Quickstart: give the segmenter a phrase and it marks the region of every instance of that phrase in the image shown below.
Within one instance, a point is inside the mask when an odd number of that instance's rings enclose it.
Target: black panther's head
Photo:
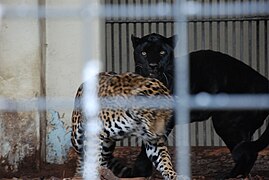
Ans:
[[[169,77],[173,74],[174,49],[177,39],[175,35],[171,37],[167,38],[156,33],[152,33],[141,38],[133,36],[131,37],[133,45],[134,50],[135,68],[135,72],[143,76],[156,78],[163,82],[167,87],[170,87],[172,82],[170,82],[172,77]]]

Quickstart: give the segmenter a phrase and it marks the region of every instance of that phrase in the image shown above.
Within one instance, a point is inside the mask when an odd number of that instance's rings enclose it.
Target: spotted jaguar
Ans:
[[[172,116],[172,110],[167,108],[161,109],[151,107],[139,108],[135,105],[133,105],[129,97],[163,97],[169,99],[170,97],[170,92],[161,82],[156,79],[142,76],[132,73],[125,73],[119,74],[104,72],[99,74],[98,96],[103,100],[102,104],[109,103],[109,98],[112,97],[124,99],[127,105],[128,104],[132,106],[122,107],[121,106],[113,103],[114,107],[101,107],[99,114],[99,118],[102,123],[102,129],[99,136],[100,140],[100,151],[99,165],[113,169],[114,174],[120,177],[123,170],[118,168],[115,163],[110,162],[113,157],[113,153],[116,141],[121,140],[126,137],[133,135],[141,138],[145,147],[146,154],[155,168],[160,172],[165,179],[176,179],[177,175],[172,165],[170,156],[166,145],[165,130],[169,120]],[[85,130],[83,125],[86,120],[85,115],[81,107],[84,89],[83,89],[85,83],[79,87],[76,95],[75,104],[72,116],[72,130],[71,141],[74,148],[78,155],[76,174],[81,175],[83,171],[84,146]]]

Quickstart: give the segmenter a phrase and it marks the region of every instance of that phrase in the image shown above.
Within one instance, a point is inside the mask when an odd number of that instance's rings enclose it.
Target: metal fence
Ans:
[[[85,25],[84,59],[94,59],[93,52],[93,48],[87,53],[88,47],[94,47],[93,43],[89,41],[89,36],[94,36],[94,34],[87,34],[90,22],[88,18],[92,18],[105,17],[105,48],[106,52],[105,65],[105,70],[110,71],[122,72],[134,70],[134,63],[132,53],[132,48],[130,38],[131,34],[142,36],[152,32],[156,32],[168,36],[175,34],[180,34],[181,44],[184,50],[176,50],[177,54],[200,49],[211,49],[221,51],[229,54],[240,59],[253,67],[268,78],[268,43],[269,39],[268,28],[268,23],[269,5],[268,1],[242,1],[237,2],[231,1],[173,1],[158,0],[138,1],[124,0],[112,1],[105,1],[105,6],[101,8],[100,12],[95,10],[96,6],[87,6],[89,1],[85,1],[85,7],[76,8],[56,9],[48,7],[41,7],[37,10],[30,7],[6,7],[4,15],[8,17],[19,18],[35,17],[42,18],[64,18],[79,17]],[[210,121],[190,125],[190,133],[191,145],[214,146],[224,145],[214,132]],[[179,98],[192,102],[188,93],[187,84],[182,84],[178,92]],[[176,64],[177,73],[185,77],[188,64],[186,59],[183,59],[180,64]],[[178,167],[184,169],[177,170],[188,175],[190,171],[188,161],[188,157],[181,156],[183,160]],[[233,101],[228,101],[227,107],[216,107],[214,108],[241,107],[234,102],[243,98],[251,98],[249,95],[242,97],[232,97]],[[179,116],[184,122],[188,120],[188,113],[192,106],[184,106]],[[264,97],[259,97],[247,102],[245,107],[254,107],[260,104],[259,100]],[[0,100],[1,110],[12,109],[12,103],[7,105],[7,100]],[[46,110],[46,102],[37,100],[39,111]],[[137,140],[131,141],[128,140],[119,145],[136,145]],[[189,133],[188,130],[183,134],[186,138],[183,142],[188,144]],[[263,127],[255,136],[257,137],[263,131]],[[20,102],[14,102],[14,110]],[[178,136],[176,140],[183,139]],[[268,108],[268,103],[263,108]],[[212,96],[212,102],[216,97]],[[175,144],[180,145],[180,141]]]

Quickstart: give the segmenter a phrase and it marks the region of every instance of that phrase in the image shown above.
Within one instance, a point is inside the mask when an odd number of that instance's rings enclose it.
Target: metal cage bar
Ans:
[[[269,10],[264,7],[268,7],[268,2],[264,1],[256,4],[250,1],[240,1],[242,4],[240,11],[234,11],[240,4],[238,2],[234,3],[216,1],[204,2],[183,2],[175,6],[182,8],[181,14],[174,13],[173,8],[174,2],[158,0],[156,4],[152,5],[146,5],[148,9],[144,10],[142,1],[137,5],[135,0],[132,4],[126,0],[126,6],[121,6],[120,0],[116,4],[110,1],[111,6],[103,5],[101,13],[92,14],[88,6],[77,9],[68,7],[59,9],[51,7],[46,7],[42,6],[38,9],[34,9],[30,6],[20,7],[4,7],[4,16],[10,18],[42,18],[46,17],[55,18],[84,18],[86,25],[89,18],[98,16],[107,18],[105,27],[106,45],[106,70],[111,70],[121,72],[125,69],[123,52],[127,52],[127,71],[133,71],[133,59],[130,53],[131,51],[129,35],[133,33],[136,35],[144,35],[148,32],[157,32],[169,36],[176,32],[180,32],[187,37],[187,27],[192,28],[193,32],[194,38],[189,42],[194,44],[185,47],[188,40],[184,39],[181,44],[184,48],[178,53],[183,53],[187,52],[187,47],[193,50],[203,47],[207,47],[219,50],[223,49],[227,53],[244,60],[248,64],[268,77],[268,18]],[[176,91],[181,99],[180,106],[182,106],[181,111],[178,116],[187,122],[188,118],[188,113],[190,109],[208,108],[215,109],[223,108],[229,109],[233,108],[238,109],[262,108],[269,109],[268,96],[259,95],[259,96],[248,95],[240,96],[212,96],[203,94],[191,97],[188,93],[187,84],[178,87]],[[30,111],[37,103],[40,111],[48,108],[43,98],[33,102],[29,101],[29,103],[12,101],[0,98],[0,110],[15,111]],[[188,67],[186,58],[176,65],[180,76],[176,78],[187,77],[186,67]],[[196,137],[195,142],[190,145],[222,145],[221,141],[216,143],[215,139],[208,142],[204,134],[202,141]],[[184,168],[182,173],[190,174],[188,158],[184,162],[186,166],[178,165]],[[204,133],[208,129],[203,122],[202,127],[198,125],[195,131],[197,134],[201,129]],[[65,106],[62,100],[56,99],[55,104],[60,103],[61,106]],[[208,103],[204,104],[199,104],[201,98],[206,99]],[[183,137],[183,145],[187,146],[186,152],[188,152],[188,143]],[[185,132],[181,136],[188,139],[189,133]],[[85,48],[91,45],[88,44],[89,39],[86,38]],[[193,3],[189,8],[186,8],[186,3]],[[182,22],[185,23],[183,28],[177,25]],[[221,44],[222,39],[221,32],[224,32],[224,40]],[[164,14],[159,12],[160,8],[164,8]],[[126,32],[126,39],[123,39],[122,33]],[[242,103],[237,104],[237,101],[245,102],[242,107]],[[197,43],[196,39],[200,39],[201,43]],[[249,8],[255,4],[255,9]],[[182,141],[175,144],[182,145]],[[116,37],[114,31],[118,31]],[[245,38],[241,34],[247,34]],[[215,135],[211,129],[211,135]],[[84,57],[88,57],[87,52]],[[133,142],[128,142],[129,146]],[[224,29],[220,28],[222,24]],[[192,11],[197,12],[195,15]],[[86,32],[85,37],[88,37]],[[149,0],[149,3],[153,2]],[[219,102],[225,102],[224,104]]]

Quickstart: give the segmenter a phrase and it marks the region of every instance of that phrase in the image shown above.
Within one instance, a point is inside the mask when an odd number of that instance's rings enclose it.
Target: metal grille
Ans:
[[[268,16],[263,16],[269,14],[268,1],[248,1],[242,0],[237,2],[220,0],[186,1],[151,0],[143,1],[128,0],[106,1],[105,5],[109,4],[113,6],[107,6],[100,13],[95,11],[93,6],[88,5],[91,1],[84,0],[81,7],[47,7],[45,1],[41,0],[39,6],[19,6],[15,5],[5,8],[4,16],[8,18],[27,18],[36,20],[41,19],[40,23],[41,29],[42,43],[46,42],[46,26],[45,20],[50,18],[54,19],[66,19],[79,20],[84,25],[82,49],[84,57],[80,58],[85,61],[92,57],[95,45],[91,42],[89,37],[95,34],[87,33],[90,18],[102,17],[106,18],[105,27],[105,70],[110,71],[122,72],[134,70],[134,65],[130,35],[134,34],[138,36],[142,36],[152,32],[156,32],[166,36],[170,36],[174,34],[187,29],[188,33],[187,42],[182,42],[183,46],[188,44],[188,51],[203,49],[211,49],[225,52],[244,61],[262,74],[268,77],[268,20]],[[42,85],[40,95],[45,97],[33,97],[33,100],[27,97],[25,101],[14,101],[10,98],[8,102],[5,98],[0,98],[0,110],[11,112],[20,112],[33,111],[37,112],[34,119],[37,125],[35,126],[40,143],[35,150],[41,149],[40,155],[36,156],[38,166],[41,159],[46,159],[46,122],[46,118],[44,112],[48,110],[50,105],[50,100],[60,106],[54,109],[68,108],[72,108],[73,95],[71,100],[65,97],[62,99],[55,97],[46,97],[46,73],[46,64],[44,54],[46,54],[46,44],[43,43],[41,63],[42,68],[40,75]],[[191,141],[191,145],[216,146],[223,145],[215,133],[210,122],[210,121],[190,125]],[[186,29],[179,29],[177,23],[182,23],[178,13],[180,13],[184,16],[183,21],[188,18]],[[137,138],[132,141],[127,140],[119,145],[137,145]],[[174,3],[181,3],[182,6],[176,6],[185,12],[174,12]],[[188,163],[184,164],[178,168],[184,167],[183,173],[189,171]],[[255,109],[255,105],[259,105],[259,101],[252,101],[256,103],[245,105]],[[243,108],[234,101],[230,101],[230,106]],[[186,94],[187,90],[180,89],[179,95]],[[186,112],[198,104],[191,106],[184,107]],[[185,71],[179,68],[177,73],[185,74]],[[169,9],[163,14],[157,10],[164,10],[163,8]],[[132,5],[125,9],[120,5]],[[259,136],[263,130],[263,127],[255,136]],[[186,60],[181,64],[187,67]],[[246,96],[240,98],[247,99],[252,97]],[[187,120],[188,116],[179,115]],[[187,94],[187,100],[192,98]],[[66,29],[73,27],[69,24]],[[6,120],[0,123],[7,124]],[[268,103],[263,108],[268,108]],[[188,141],[187,137],[183,142]],[[225,4],[213,4],[215,3],[223,3]],[[114,11],[109,11],[111,7]],[[184,37],[184,33],[179,35]],[[52,54],[56,52],[48,51]],[[176,137],[183,139],[186,137]],[[50,23],[52,26],[57,24]],[[241,97],[232,97],[236,99]],[[261,99],[264,97],[255,97]],[[172,141],[170,145],[175,144]],[[225,3],[233,3],[227,5]]]

